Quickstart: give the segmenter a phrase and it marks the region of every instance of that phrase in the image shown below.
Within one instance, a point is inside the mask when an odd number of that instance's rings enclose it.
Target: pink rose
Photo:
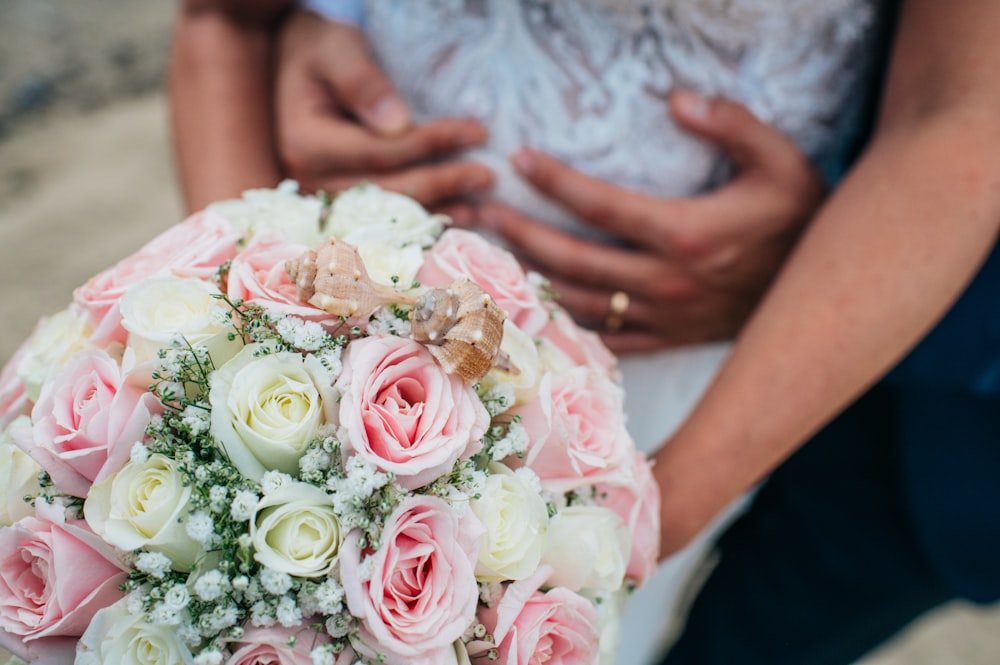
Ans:
[[[551,571],[547,567],[543,567],[531,578],[511,583],[500,600],[493,606],[482,610],[479,617],[493,638],[492,642],[479,641],[468,644],[469,652],[473,659],[484,655],[492,648],[498,649],[499,657],[496,662],[508,665],[532,665],[536,663],[546,663],[550,665],[586,665],[599,663],[599,615],[592,602],[568,589],[557,587],[543,593],[538,588]]]
[[[506,313],[509,319],[528,335],[534,336],[544,327],[548,319],[548,313],[542,305],[535,289],[526,279],[524,271],[511,253],[473,232],[450,228],[442,234],[438,241],[427,253],[424,264],[416,277],[420,283],[435,287],[446,287],[459,277],[465,276],[486,291]]]
[[[20,415],[24,415],[30,412],[30,401],[26,393],[24,382],[18,377],[17,368],[28,349],[29,343],[25,341],[0,372],[0,429],[4,428]]]
[[[288,628],[280,626],[266,627],[249,627],[244,634],[232,648],[236,649],[227,661],[225,665],[314,665],[310,652],[317,647],[329,644],[331,640],[323,630],[316,631],[305,622],[305,624]],[[341,652],[333,663],[354,663]],[[294,647],[288,644],[294,638]]]
[[[60,490],[73,496],[86,497],[92,483],[100,481],[118,470],[128,460],[133,444],[141,440],[152,415],[162,412],[163,408],[157,398],[128,374],[133,364],[132,354],[127,349],[122,367],[104,351],[92,350],[79,353],[70,360],[59,375],[44,385],[39,399],[32,412],[34,445],[24,448],[49,474]]]
[[[354,453],[383,471],[395,473],[399,485],[409,490],[423,486],[450,470],[457,459],[467,457],[478,452],[481,438],[489,425],[490,417],[473,389],[456,376],[445,373],[423,345],[409,339],[386,335],[359,339],[349,345],[343,357],[343,370],[334,387],[342,394],[339,414],[340,422],[349,432],[344,454]]]
[[[484,527],[470,510],[460,519],[447,503],[437,497],[413,495],[404,499],[387,519],[382,532],[382,544],[377,551],[362,551],[358,544],[360,535],[356,530],[348,536],[341,553],[341,575],[349,611],[360,620],[358,652],[370,658],[384,652],[388,665],[435,665],[446,661],[446,655],[475,618],[478,592],[474,571]],[[370,577],[361,574],[362,557],[366,557],[364,568],[371,571]]]
[[[214,213],[200,212],[156,237],[131,256],[93,277],[85,284],[74,291],[74,302],[85,312],[94,327],[93,340],[100,347],[112,342],[126,343],[127,333],[122,327],[117,303],[128,287],[150,276],[164,274],[186,277],[210,278],[220,266],[236,254],[236,244],[242,235],[226,218]]]
[[[563,353],[575,364],[588,366],[609,375],[613,374],[617,364],[617,360],[597,334],[581,327],[561,308],[557,307],[552,309],[548,323],[539,334],[539,337],[551,342],[553,346]]]
[[[53,665],[75,665],[75,654],[78,637],[53,637],[26,642],[22,642],[20,638],[3,630],[0,630],[0,648],[5,649],[18,658],[30,664]],[[13,665],[17,661],[13,661],[8,665]]]
[[[634,445],[625,427],[621,388],[609,379],[586,367],[576,367],[568,371],[546,375],[540,383],[538,395],[533,401],[513,409],[511,413],[521,416],[521,424],[526,428],[530,442],[524,463],[533,469],[547,488],[558,492],[569,491],[582,485],[611,480],[620,475],[622,466],[629,463]]]
[[[290,241],[283,235],[274,231],[258,233],[233,260],[228,275],[227,293],[231,299],[241,299],[247,303],[260,306],[279,313],[314,321],[329,321],[335,318],[326,312],[302,301],[296,296],[296,287],[285,268],[285,262],[301,257],[308,247]]]
[[[21,638],[25,643],[59,637],[78,637],[83,634],[95,612],[118,601],[123,595],[118,586],[126,580],[126,569],[117,559],[113,549],[94,534],[84,521],[66,520],[63,510],[40,501],[37,508],[37,516],[24,518],[12,526],[0,530],[0,628]]]
[[[621,482],[598,484],[595,494],[598,504],[616,512],[628,526],[632,539],[630,558],[625,575],[639,587],[656,572],[658,558],[660,529],[659,518],[659,488],[651,472],[651,464],[642,453],[635,452],[630,474],[624,476]]]

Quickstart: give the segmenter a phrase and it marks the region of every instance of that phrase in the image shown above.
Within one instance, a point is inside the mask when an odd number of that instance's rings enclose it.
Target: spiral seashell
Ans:
[[[412,338],[425,345],[445,371],[455,374],[470,385],[480,381],[498,360],[506,313],[479,287],[465,278],[454,281],[447,289],[432,289],[418,298],[411,314]]]
[[[300,258],[286,263],[286,270],[295,284],[298,298],[333,315],[358,318],[369,317],[379,306],[391,304],[413,305],[415,301],[414,297],[372,280],[356,247],[346,242],[330,239],[314,251],[309,249]]]
[[[316,265],[317,253],[313,250],[308,250],[298,259],[286,262],[285,268],[296,287],[296,295],[299,300],[306,302],[315,294],[314,284],[316,276]]]

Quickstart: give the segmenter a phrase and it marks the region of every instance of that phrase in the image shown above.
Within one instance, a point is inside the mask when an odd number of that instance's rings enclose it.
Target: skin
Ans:
[[[460,226],[486,226],[503,236],[522,261],[549,277],[565,308],[581,323],[601,330],[613,291],[624,290],[631,296],[621,332],[604,334],[605,342],[616,352],[632,352],[731,338],[759,300],[803,226],[826,192],[821,178],[792,142],[754,117],[743,106],[723,100],[706,100],[684,90],[673,95],[664,109],[684,128],[729,152],[738,172],[726,186],[700,197],[665,199],[643,195],[585,176],[540,153],[525,149],[512,157],[516,170],[543,194],[576,214],[578,218],[621,240],[629,249],[582,240],[499,204],[478,205],[493,183],[492,173],[482,165],[454,160],[439,164],[436,159],[485,141],[485,130],[472,120],[446,119],[415,127],[389,80],[372,59],[361,32],[302,11],[291,18],[282,31],[276,102],[278,143],[288,173],[309,189],[335,190],[365,179],[410,195],[426,205],[450,214]]]
[[[742,106],[723,100],[707,100],[684,90],[670,95],[669,111],[684,128],[727,149],[739,169],[732,180],[717,190],[692,198],[664,199],[634,192],[586,176],[537,151],[524,149],[512,157],[516,170],[541,192],[574,213],[577,218],[625,242],[625,247],[590,241],[562,232],[498,203],[480,207],[480,221],[503,237],[524,259],[549,278],[563,305],[579,321],[600,327],[613,292],[620,289],[631,295],[622,332],[602,334],[605,342],[616,352],[625,353],[731,338],[749,315],[825,193],[821,178],[790,140],[759,121]]]
[[[986,0],[970,0],[944,5],[933,0],[911,0],[904,3],[878,127],[867,151],[813,220],[768,293],[739,336],[727,363],[691,416],[656,457],[655,475],[661,489],[662,555],[676,551],[726,505],[757,482],[886,371],[928,331],[958,297],[992,248],[1000,225],[1000,105],[1000,46],[989,27],[1000,22],[1000,4]]]
[[[471,210],[462,200],[490,191],[494,177],[491,170],[479,164],[448,158],[486,141],[486,128],[471,119],[446,118],[421,124],[411,123],[409,112],[380,68],[372,61],[364,37],[354,28],[325,20],[309,12],[297,12],[284,25],[278,47],[280,65],[276,74],[276,131],[282,165],[289,176],[295,178],[306,191],[338,191],[364,180],[410,195],[427,207],[439,209],[446,208],[467,221]]]
[[[269,52],[268,31],[251,22],[244,41],[195,39],[191,21],[180,21],[174,59],[174,104],[181,175],[191,208],[260,183],[268,168],[295,173],[318,188],[366,173],[433,206],[452,206],[459,221],[489,225],[507,237],[527,261],[548,269],[570,311],[584,320],[598,321],[607,311],[610,293],[620,288],[633,294],[622,333],[607,338],[615,350],[626,351],[725,337],[739,331],[732,354],[693,414],[656,456],[655,474],[661,489],[662,557],[678,550],[730,502],[750,488],[880,376],[924,335],[962,292],[995,241],[1000,214],[1000,46],[988,27],[1000,24],[1000,4],[991,0],[905,1],[878,127],[869,147],[834,194],[823,201],[820,182],[789,143],[731,102],[672,95],[667,110],[685,127],[721,144],[741,167],[731,184],[706,196],[675,201],[642,196],[593,181],[537,152],[521,151],[513,159],[522,176],[594,225],[633,243],[633,252],[579,243],[499,205],[473,206],[467,200],[474,165],[446,166],[436,160],[459,150],[425,125],[416,126],[356,40],[341,33],[336,49],[353,74],[354,87],[323,80],[342,76],[313,64],[312,75],[298,80],[314,87],[304,113],[333,124],[323,140],[296,144],[282,127],[284,101],[277,102],[281,150],[271,147],[267,113],[249,107],[267,108],[267,67],[246,56]],[[233,86],[242,96],[223,98],[188,68],[209,58],[234,70],[219,86]],[[200,4],[218,5],[208,16],[225,16],[227,2],[186,3],[185,18]],[[194,122],[195,110],[213,99],[222,105]],[[345,154],[313,155],[338,148],[343,135],[349,139]],[[196,22],[207,33],[221,30],[213,21]],[[286,37],[282,49],[309,46]],[[477,142],[469,127],[463,146]]]
[[[239,195],[243,190],[254,187],[274,187],[282,176],[271,137],[272,115],[267,100],[272,92],[267,74],[273,54],[273,29],[280,17],[291,8],[291,0],[189,0],[182,5],[175,32],[169,70],[170,107],[175,156],[185,203],[189,211],[199,210],[214,201]]]
[[[664,107],[683,127],[728,151],[739,170],[729,184],[707,195],[683,199],[663,199],[642,195],[582,175],[537,152],[523,151],[512,158],[518,171],[540,191],[606,233],[620,238],[628,250],[579,239],[499,205],[483,205],[493,184],[493,174],[487,167],[454,156],[487,140],[485,129],[476,121],[449,117],[417,125],[381,69],[373,62],[363,35],[352,27],[325,20],[309,12],[295,12],[284,23],[274,51],[279,60],[274,91],[276,157],[267,143],[257,153],[271,159],[271,168],[250,172],[253,159],[225,155],[228,144],[246,151],[252,142],[246,137],[267,137],[264,131],[221,137],[196,120],[182,124],[193,99],[212,90],[185,90],[189,75],[176,66],[175,113],[181,178],[190,209],[275,179],[274,170],[297,180],[305,191],[336,191],[364,179],[412,196],[429,208],[449,214],[459,226],[489,226],[504,237],[524,261],[550,278],[566,309],[581,323],[602,330],[613,291],[628,291],[631,301],[619,333],[605,332],[605,340],[614,351],[629,352],[732,338],[761,296],[808,218],[826,192],[821,178],[793,143],[737,104],[678,92]],[[267,106],[262,102],[240,104],[242,115]],[[221,99],[211,107],[220,113],[235,104]],[[227,129],[251,124],[213,122]],[[222,49],[206,39],[201,48]]]

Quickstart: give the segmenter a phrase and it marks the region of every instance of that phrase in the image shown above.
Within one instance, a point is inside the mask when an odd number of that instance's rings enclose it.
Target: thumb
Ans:
[[[365,37],[359,30],[346,24],[330,23],[329,30],[335,34],[328,35],[327,41],[329,48],[324,50],[324,56],[315,63],[316,73],[333,91],[340,106],[358,117],[363,125],[380,134],[395,135],[409,127],[411,120],[410,111],[383,70],[374,62]]]
[[[774,128],[758,119],[747,107],[739,103],[719,97],[710,98],[686,89],[672,91],[668,98],[669,108],[676,122],[685,129],[723,148],[743,171],[760,167],[769,171],[797,168],[804,157],[797,146],[787,137]]]

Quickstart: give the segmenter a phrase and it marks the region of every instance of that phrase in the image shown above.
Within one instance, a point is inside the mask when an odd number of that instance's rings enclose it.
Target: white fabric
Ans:
[[[578,0],[561,2],[537,0],[365,0],[363,25],[374,53],[419,118],[470,115],[490,127],[489,145],[471,154],[498,172],[496,196],[537,218],[585,234],[591,231],[560,209],[539,197],[512,173],[506,158],[523,145],[536,147],[585,172],[629,188],[663,196],[687,196],[719,184],[731,167],[720,151],[681,131],[668,117],[664,97],[676,85],[744,102],[761,118],[794,139],[816,162],[837,157],[857,120],[858,92],[864,81],[876,0]],[[623,359],[629,427],[640,447],[651,452],[673,431],[710,381],[727,350],[725,344]],[[693,545],[664,564],[658,577],[632,599],[625,623],[619,663],[641,665],[653,659],[688,571],[699,561],[709,540],[729,518],[724,516]]]
[[[864,67],[864,41],[873,13],[866,0],[663,0],[659,2],[580,0],[557,2],[502,0],[426,0],[404,3],[387,0],[367,0],[365,28],[378,58],[419,116],[464,115],[479,118],[492,130],[489,146],[475,154],[500,172],[498,195],[555,224],[579,228],[564,212],[539,198],[512,175],[505,157],[523,144],[539,148],[593,175],[660,196],[679,196],[701,191],[724,179],[729,163],[718,151],[679,129],[666,115],[666,92],[679,85],[745,102],[760,117],[796,140],[808,154],[820,159],[838,148],[836,141],[854,121],[849,102]]]
[[[364,13],[363,3],[359,0],[302,0],[301,6],[329,20],[350,24],[356,26],[362,26]]]

